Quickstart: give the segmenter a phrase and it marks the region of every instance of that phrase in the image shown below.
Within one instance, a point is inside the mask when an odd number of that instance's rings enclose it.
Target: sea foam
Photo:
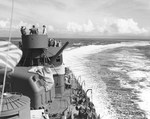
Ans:
[[[98,85],[95,81],[94,78],[101,78],[96,73],[92,72],[91,71],[90,67],[87,67],[88,62],[92,63],[87,57],[92,55],[103,51],[108,49],[112,49],[120,47],[125,47],[144,46],[149,45],[149,42],[141,41],[143,42],[125,42],[113,44],[101,45],[94,45],[84,46],[76,48],[71,49],[71,48],[64,51],[63,56],[64,54],[64,62],[66,66],[70,67],[70,68],[74,73],[76,76],[76,77],[80,76],[82,77],[80,81],[78,81],[82,84],[84,81],[85,83],[84,90],[86,90],[90,88],[92,88],[93,92],[93,96],[91,97],[90,93],[88,94],[91,99],[93,102],[96,108],[97,113],[99,113],[102,118],[105,119],[116,119],[115,111],[110,108],[112,107],[109,108],[110,105],[109,100],[106,89],[106,86],[104,82],[100,80],[100,82]],[[147,105],[149,104],[150,106],[150,101],[147,99],[150,99],[150,98],[145,98],[148,93],[150,94],[149,90],[147,88],[146,90],[142,89],[142,93],[140,94],[141,98],[144,101],[139,104],[142,109],[144,110],[144,109],[148,112],[147,110],[150,110],[145,107],[146,103]],[[137,56],[133,58],[136,59],[138,58],[138,62],[139,64],[132,65],[130,61],[129,63],[129,60],[131,57],[126,58],[124,61],[125,62],[134,68],[140,68],[144,66],[142,62],[143,59],[139,56]],[[138,72],[128,72],[129,77],[131,78],[135,78],[134,74]],[[144,72],[141,72],[137,74],[141,76],[143,76],[147,75],[142,73]],[[115,68],[111,70],[120,70],[119,68]],[[146,68],[149,69],[149,67]]]

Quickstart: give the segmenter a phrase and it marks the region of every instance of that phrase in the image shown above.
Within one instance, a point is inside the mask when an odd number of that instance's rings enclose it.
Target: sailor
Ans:
[[[26,35],[26,27],[25,26],[21,26],[21,29],[20,30],[22,35]]]
[[[53,47],[56,47],[57,43],[57,42],[54,38],[54,43]]]
[[[51,39],[50,40],[50,46],[54,47],[54,43],[55,43],[53,38]]]
[[[59,47],[63,46],[62,45],[61,41],[58,42],[59,44],[58,48]]]
[[[47,34],[46,26],[44,24],[43,27],[43,34]]]
[[[65,75],[65,87],[66,89],[70,89],[71,87],[71,80],[69,75]]]
[[[38,34],[38,29],[34,27],[36,26],[34,24],[31,29],[28,30],[30,30],[30,34]]]
[[[61,47],[61,41],[58,41],[56,45],[56,47]]]
[[[86,112],[86,105],[82,102],[80,105],[76,106],[76,110],[78,110],[79,111],[78,116],[80,119],[87,119],[88,114]]]

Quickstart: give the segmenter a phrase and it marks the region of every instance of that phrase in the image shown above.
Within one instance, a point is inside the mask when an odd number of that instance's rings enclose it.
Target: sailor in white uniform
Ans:
[[[44,24],[43,27],[43,34],[47,34],[46,26]]]

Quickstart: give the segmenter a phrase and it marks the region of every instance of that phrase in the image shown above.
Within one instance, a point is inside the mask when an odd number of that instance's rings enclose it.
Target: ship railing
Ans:
[[[77,81],[78,79],[79,84],[81,84],[81,76],[78,76]]]
[[[81,89],[76,89],[72,88],[72,94],[76,96],[77,97],[81,97],[82,94],[83,95],[87,96],[86,97],[86,102],[88,102],[88,96],[87,94],[90,90],[91,92],[91,98],[90,96],[91,102],[93,100],[92,97],[93,99],[92,89],[87,89],[87,91],[85,92]],[[81,95],[79,93],[81,91],[82,91]]]
[[[84,90],[86,85],[85,82],[85,80],[83,80],[81,84],[81,88],[83,89],[83,84],[84,86]]]
[[[86,94],[86,98],[87,96],[86,101],[87,102],[89,101],[87,101],[88,99],[87,93],[90,91],[91,91],[91,102],[93,99],[92,100],[93,95],[92,97],[93,93],[92,95],[92,89],[87,89]],[[87,108],[87,103],[86,105]]]

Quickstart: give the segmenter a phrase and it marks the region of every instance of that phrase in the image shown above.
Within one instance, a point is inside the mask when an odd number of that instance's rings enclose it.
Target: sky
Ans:
[[[42,26],[46,24],[48,35],[52,37],[108,37],[133,36],[137,37],[141,36],[145,37],[149,37],[150,31],[150,0],[0,0],[0,37],[9,36],[10,27],[11,19],[12,17],[12,23],[11,32],[12,36],[20,36],[20,26],[26,26],[28,34],[28,29],[32,27],[33,24],[38,28],[41,33],[42,31]],[[12,9],[12,1],[14,1],[14,4]],[[13,13],[12,10],[13,9]]]

